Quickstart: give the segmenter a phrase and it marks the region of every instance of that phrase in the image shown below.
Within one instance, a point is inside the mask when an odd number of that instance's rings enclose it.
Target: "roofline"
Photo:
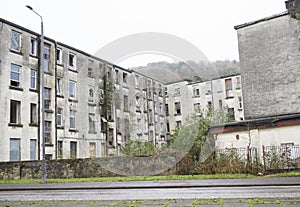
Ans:
[[[212,126],[210,128],[210,133],[213,134],[242,131],[246,130],[255,129],[261,129],[274,127],[289,126],[296,125],[300,125],[300,113],[296,113],[298,114],[293,114],[277,116],[262,118],[255,119],[236,122],[228,123]]]
[[[48,37],[44,36],[44,39],[50,41],[59,46],[59,45],[67,48],[77,52],[94,59],[105,63],[117,68],[121,69],[127,72],[131,72],[131,70],[123,68],[123,67],[116,65],[100,58],[92,55],[79,49],[75,48],[64,43],[60,42]],[[26,32],[36,36],[40,36],[40,33],[38,33],[24,27],[9,21],[2,18],[0,18],[0,22],[11,26]]]
[[[38,37],[42,35],[41,34],[33,31],[24,27],[9,21],[2,18],[0,18],[0,22],[2,22],[3,23],[11,26],[26,32],[36,36]],[[56,41],[53,39],[46,36],[44,36],[44,39],[55,43]]]
[[[289,11],[287,10],[281,13],[270,16],[260,19],[256,20],[246,23],[234,26],[235,31],[236,30],[250,26],[258,23],[266,21],[277,18],[284,16],[289,14]]]

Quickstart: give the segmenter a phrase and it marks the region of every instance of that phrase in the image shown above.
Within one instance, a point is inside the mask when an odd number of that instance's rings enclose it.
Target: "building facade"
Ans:
[[[244,120],[240,75],[225,77],[209,81],[201,81],[195,82],[187,80],[168,84],[142,74],[137,71],[129,70],[108,62],[65,44],[46,37],[43,52],[43,63],[40,62],[40,35],[25,28],[0,18],[0,47],[0,96],[3,106],[0,110],[2,131],[2,136],[0,140],[0,161],[39,160],[42,156],[42,137],[45,136],[45,153],[47,159],[57,159],[90,158],[121,155],[120,148],[126,144],[129,140],[151,142],[157,147],[162,147],[169,142],[173,131],[183,125],[190,114],[196,112],[199,108],[205,110],[209,106],[216,109],[227,107],[232,113],[232,121]],[[41,80],[42,76],[41,69],[43,65],[44,71],[44,101],[41,96],[42,87]],[[43,134],[41,117],[44,111],[45,130]]]
[[[279,14],[236,26],[238,37],[243,97],[245,121],[217,126],[212,127],[211,132],[215,136],[217,148],[240,148],[252,147],[257,148],[260,156],[262,156],[261,151],[263,146],[289,146],[300,145],[299,132],[300,134],[300,94],[299,90],[300,84],[299,75],[300,57],[299,42],[300,34],[299,32],[300,0],[291,0],[286,2],[287,11]]]

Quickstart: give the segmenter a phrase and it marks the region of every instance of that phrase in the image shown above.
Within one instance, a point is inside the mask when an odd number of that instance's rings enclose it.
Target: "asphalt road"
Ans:
[[[88,206],[92,205],[97,206],[154,206],[208,206],[212,207],[216,206],[229,207],[253,206],[280,207],[289,207],[300,206],[300,178],[278,178],[274,179],[266,178],[259,178],[257,179],[228,179],[206,180],[168,181],[149,181],[127,182],[108,182],[86,183],[62,183],[52,184],[8,185],[4,184],[0,185],[0,206],[74,206]]]

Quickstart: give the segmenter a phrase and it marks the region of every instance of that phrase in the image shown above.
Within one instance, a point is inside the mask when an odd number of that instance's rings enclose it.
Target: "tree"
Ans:
[[[179,130],[179,128],[175,130],[173,136],[170,147],[176,150],[188,152],[195,160],[204,160],[214,152],[215,145],[213,137],[209,134],[210,126],[212,125],[225,123],[230,121],[230,117],[226,108],[218,110],[212,110],[212,108],[209,108],[205,111],[198,110],[200,112],[193,114],[187,119],[185,124]]]

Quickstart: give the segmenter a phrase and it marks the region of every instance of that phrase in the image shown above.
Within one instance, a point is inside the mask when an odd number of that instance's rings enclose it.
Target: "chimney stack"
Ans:
[[[291,17],[296,19],[299,20],[300,20],[300,0],[287,0],[289,1],[285,1],[286,9],[288,10]]]

